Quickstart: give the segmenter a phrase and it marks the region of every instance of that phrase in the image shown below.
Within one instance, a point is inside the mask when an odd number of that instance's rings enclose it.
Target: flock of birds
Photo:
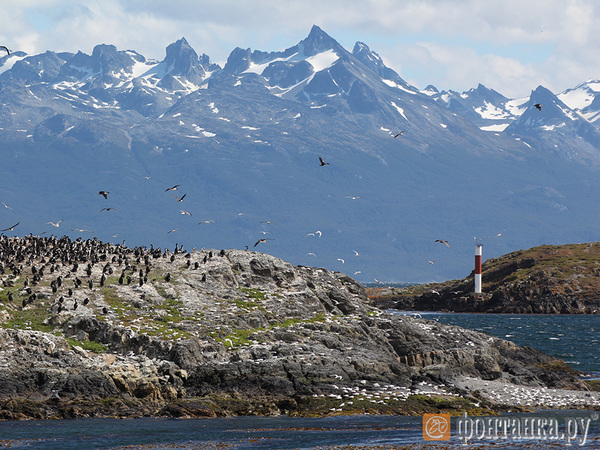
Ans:
[[[111,313],[110,306],[103,303],[96,304],[95,290],[104,286],[110,276],[117,277],[119,285],[139,284],[140,287],[147,283],[151,272],[154,278],[170,282],[171,278],[170,266],[179,271],[183,259],[188,269],[205,271],[200,278],[202,282],[207,282],[207,271],[203,268],[215,258],[228,256],[224,249],[219,252],[203,251],[193,260],[192,255],[176,245],[174,251],[143,247],[129,248],[121,244],[104,243],[95,238],[86,240],[71,240],[68,236],[58,237],[40,237],[28,235],[21,238],[11,238],[0,234],[0,278],[3,288],[7,290],[6,299],[11,303],[21,301],[23,308],[39,300],[50,299],[49,310],[55,313],[70,310],[75,310],[80,306],[94,305],[106,315]]]
[[[256,247],[260,244],[266,244],[270,240],[275,240],[272,238],[259,238],[252,247]],[[0,229],[0,232],[6,232],[13,231],[21,224],[18,222],[13,225],[6,228]],[[167,192],[178,191],[181,184],[176,184],[164,190]],[[64,220],[52,221],[46,222],[57,229],[63,221]],[[319,163],[322,168],[331,164],[326,161],[319,155]],[[108,199],[110,192],[105,190],[101,190],[97,193],[106,199]],[[174,194],[175,199],[180,203],[183,202],[187,194],[185,193],[181,196]],[[116,211],[115,207],[104,207],[99,212],[107,212]],[[443,244],[450,248],[449,242],[444,239],[436,239],[435,242]],[[404,135],[405,131],[401,130],[392,135],[394,139]],[[322,236],[321,230],[316,232],[307,234],[307,236]],[[207,224],[214,223],[214,219],[200,221],[199,224]],[[532,105],[541,112],[543,103],[537,103]],[[92,231],[87,229],[75,228],[70,231],[87,232]],[[181,209],[180,211],[182,215],[192,216],[191,212]],[[10,55],[10,51],[7,47],[2,45],[0,48]],[[345,196],[353,200],[360,199],[360,196]],[[168,231],[167,234],[176,232],[180,229],[176,228]],[[425,260],[430,264],[434,264],[436,260],[430,259]],[[337,258],[343,265],[346,261],[342,258]],[[5,208],[12,210],[6,203],[2,202]],[[316,256],[314,252],[310,252],[306,255]],[[355,256],[359,256],[359,252],[354,250]],[[362,272],[360,271],[355,271],[354,276]],[[38,237],[46,233],[44,232],[34,237]],[[376,282],[381,283],[380,281],[375,279]],[[113,236],[115,238],[118,234]]]

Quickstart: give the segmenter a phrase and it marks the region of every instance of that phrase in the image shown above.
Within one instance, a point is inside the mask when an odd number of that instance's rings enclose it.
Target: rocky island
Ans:
[[[580,374],[560,360],[490,335],[422,319],[391,314],[372,305],[363,287],[347,275],[313,267],[295,266],[271,255],[245,250],[200,250],[133,248],[90,240],[28,236],[20,238],[0,236],[0,419],[163,416],[176,417],[211,417],[227,415],[312,415],[369,413],[388,414],[419,414],[437,411],[483,413],[544,407],[600,408],[600,394],[593,382],[581,380]]]
[[[482,268],[483,294],[478,296],[473,294],[474,274],[472,273],[464,279],[398,288],[383,287],[367,289],[369,297],[375,306],[404,310],[458,312],[475,312],[533,314],[600,314],[600,242],[554,246],[547,245],[516,251],[503,256],[485,261]]]

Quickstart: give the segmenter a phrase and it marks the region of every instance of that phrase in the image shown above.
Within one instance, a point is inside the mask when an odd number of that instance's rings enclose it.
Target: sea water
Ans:
[[[320,418],[260,417],[244,417],[205,419],[87,419],[44,421],[0,422],[0,448],[55,449],[212,449],[275,449],[404,448],[469,448],[473,443],[477,449],[548,448],[561,448],[569,444],[574,448],[600,448],[600,414],[596,411],[540,411],[530,414],[502,414],[501,419],[519,425],[519,432],[527,431],[528,424],[556,422],[558,434],[541,436],[484,437],[478,440],[476,435],[466,443],[457,434],[459,417],[452,417],[450,441],[426,441],[423,436],[423,418],[400,416],[344,416]],[[409,313],[441,322],[470,328],[513,341],[519,345],[528,345],[566,360],[575,368],[600,375],[600,357],[598,347],[600,316],[570,316],[430,313]],[[485,419],[470,417],[471,425]],[[582,431],[586,425],[585,443]]]
[[[512,341],[520,346],[530,346],[550,355],[564,360],[576,370],[593,373],[600,377],[600,315],[538,315],[466,313],[411,312],[396,311],[392,313],[415,315],[427,319],[484,332],[497,337]]]

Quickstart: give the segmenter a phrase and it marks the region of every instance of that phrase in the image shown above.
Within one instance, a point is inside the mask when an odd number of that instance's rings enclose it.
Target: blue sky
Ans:
[[[232,50],[237,46],[255,50],[274,51],[292,46],[305,37],[313,24],[318,25],[350,51],[356,41],[363,41],[407,81],[421,89],[432,83],[439,89],[467,90],[481,83],[511,98],[526,96],[540,84],[558,93],[587,80],[600,78],[600,3],[596,0],[329,0],[288,1],[284,0],[222,0],[216,1],[184,0],[19,0],[0,16],[0,45],[32,54],[47,51],[81,51],[90,54],[94,46],[101,43],[114,44],[120,50],[133,49],[148,58],[163,59],[166,46],[184,36],[198,53],[206,53],[215,62],[223,64]]]

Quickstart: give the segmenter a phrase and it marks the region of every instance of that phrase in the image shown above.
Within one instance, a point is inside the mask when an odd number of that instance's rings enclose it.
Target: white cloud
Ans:
[[[120,49],[133,49],[149,58],[163,59],[167,45],[182,37],[186,38],[198,53],[206,53],[216,62],[223,63],[236,46],[272,52],[291,46],[308,35],[311,25],[316,24],[350,50],[355,41],[364,41],[406,79],[421,88],[431,83],[442,89],[467,90],[480,82],[508,96],[524,96],[541,84],[556,92],[564,90],[590,78],[600,78],[600,49],[597,43],[600,3],[595,0],[407,0],[366,0],[350,3],[346,0],[288,2],[279,0],[242,1],[168,0],[19,0],[0,16],[0,44],[32,54],[49,50],[91,53],[94,46],[101,43],[114,44]]]

